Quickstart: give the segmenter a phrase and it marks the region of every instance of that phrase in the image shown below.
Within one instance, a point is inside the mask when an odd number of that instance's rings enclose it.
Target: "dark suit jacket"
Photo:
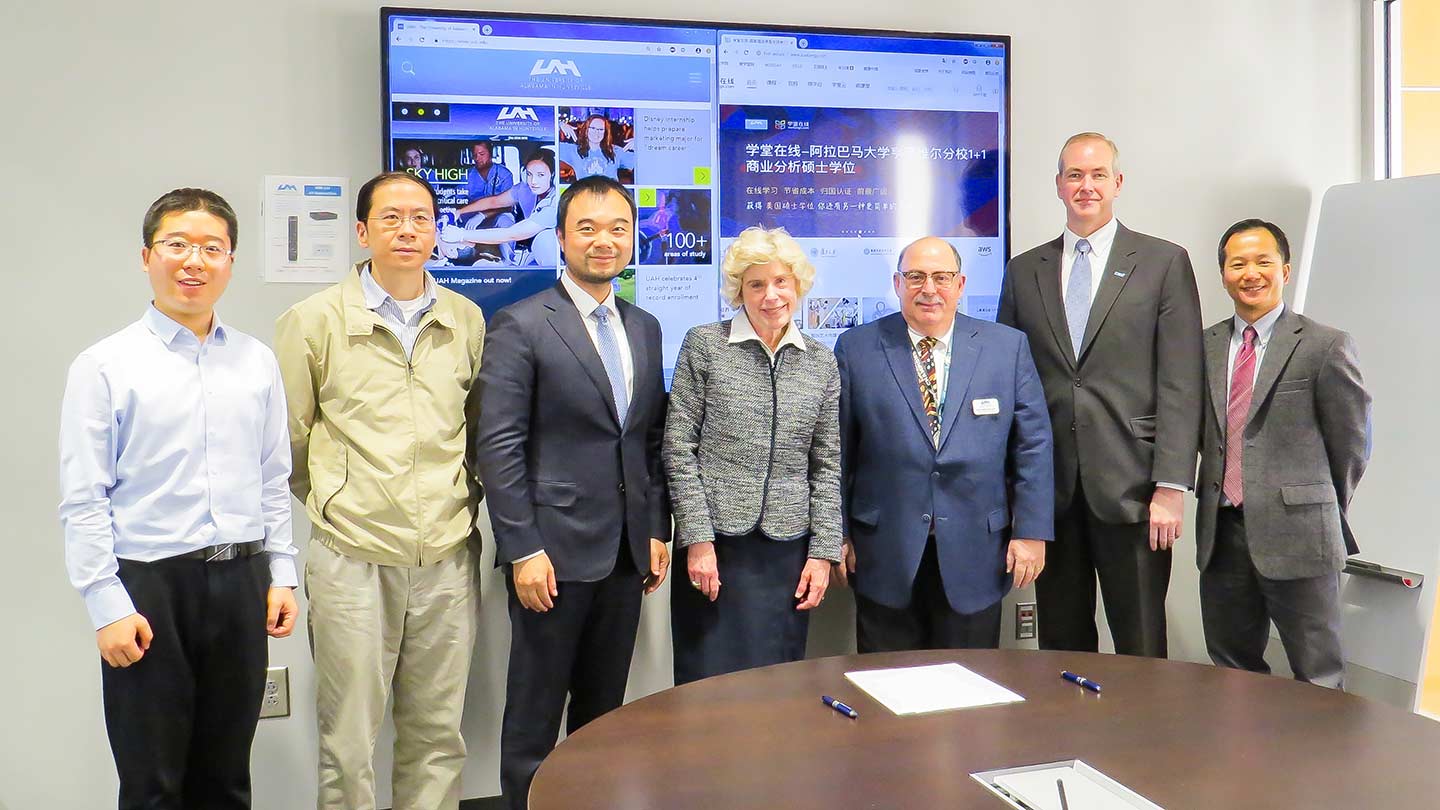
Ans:
[[[1333,573],[1343,568],[1345,557],[1358,551],[1347,517],[1348,505],[1369,458],[1369,399],[1358,368],[1354,344],[1348,334],[1287,310],[1277,320],[1257,374],[1244,434],[1242,472],[1246,539],[1256,570],[1269,579],[1298,579]],[[1202,571],[1209,565],[1214,548],[1216,515],[1220,504],[1226,453],[1226,416],[1229,383],[1228,366],[1233,320],[1228,318],[1204,331],[1207,390],[1197,509],[1197,564]]]
[[[1120,525],[1148,521],[1149,504],[1157,481],[1192,487],[1194,481],[1203,386],[1200,305],[1191,263],[1185,250],[1175,244],[1134,232],[1119,223],[1103,277],[1092,305],[1078,363],[1071,343],[1060,286],[1063,239],[1059,238],[1017,256],[1009,263],[1002,288],[998,321],[1025,331],[1046,393],[1054,434],[1057,510],[1068,508],[1081,477],[1089,508],[1102,520]]]
[[[499,311],[489,325],[479,376],[480,404],[476,453],[495,535],[497,566],[545,549],[559,581],[597,581],[613,570],[624,528],[637,570],[649,571],[649,538],[670,538],[669,504],[660,458],[665,406],[660,325],[652,315],[622,300],[617,303],[634,362],[633,390],[625,424],[619,425],[608,376],[578,311],[560,283]]]
[[[842,501],[846,532],[856,547],[855,590],[871,600],[897,609],[907,605],[933,522],[940,570],[948,601],[955,611],[970,614],[994,605],[1010,587],[1005,561],[1009,538],[1053,540],[1053,482],[1050,426],[1043,394],[1024,335],[1009,328],[957,314],[953,335],[939,450],[934,446],[920,392],[904,316],[895,314],[843,333],[835,349],[841,377],[841,443]],[[996,400],[996,414],[976,413],[976,400]]]

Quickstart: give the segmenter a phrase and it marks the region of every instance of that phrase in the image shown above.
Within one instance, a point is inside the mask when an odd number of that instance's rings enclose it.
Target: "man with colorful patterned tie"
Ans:
[[[1348,520],[1348,505],[1369,458],[1369,399],[1358,368],[1354,343],[1348,334],[1287,310],[1282,297],[1290,272],[1288,239],[1275,224],[1249,218],[1232,225],[1221,238],[1218,253],[1223,285],[1235,304],[1235,315],[1210,327],[1204,334],[1208,406],[1205,410],[1197,512],[1197,547],[1203,624],[1210,656],[1217,665],[1269,673],[1263,656],[1274,621],[1295,679],[1337,688],[1343,687],[1339,574],[1347,555],[1358,551]]]
[[[1053,539],[1053,451],[1044,393],[1023,333],[956,312],[965,281],[958,252],[945,240],[927,236],[902,249],[893,283],[902,311],[845,332],[835,350],[841,377],[840,401],[842,516],[845,534],[844,558],[833,575],[842,584],[853,577],[857,607],[857,645],[860,652],[937,648],[995,648],[999,645],[1001,599],[1011,586],[1026,588],[1044,568],[1047,543]]]

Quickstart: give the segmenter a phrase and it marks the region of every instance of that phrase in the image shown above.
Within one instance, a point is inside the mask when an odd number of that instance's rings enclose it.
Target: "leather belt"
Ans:
[[[167,559],[188,560],[197,560],[205,562],[221,562],[250,557],[263,552],[264,548],[264,541],[253,541],[242,543],[228,543],[211,546],[198,550],[177,555]]]

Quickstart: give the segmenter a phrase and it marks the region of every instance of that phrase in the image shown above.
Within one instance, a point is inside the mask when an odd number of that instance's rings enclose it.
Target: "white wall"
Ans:
[[[65,584],[56,508],[56,415],[67,364],[82,348],[139,316],[148,293],[138,265],[139,219],[150,200],[176,185],[208,185],[235,203],[243,223],[235,276],[222,308],[228,323],[268,339],[274,317],[313,287],[264,285],[257,279],[259,186],[265,173],[329,174],[364,179],[381,163],[377,3],[340,0],[103,3],[52,0],[6,3],[0,14],[0,97],[4,138],[0,216],[8,303],[2,327],[12,390],[0,428],[9,461],[0,472],[6,533],[0,579],[8,662],[0,671],[0,810],[95,808],[113,803],[115,781],[101,719],[97,656],[80,600]],[[1014,36],[1012,230],[1017,251],[1055,236],[1063,222],[1052,184],[1056,148],[1073,131],[1099,128],[1119,141],[1127,181],[1118,208],[1126,224],[1188,246],[1198,269],[1207,322],[1228,313],[1211,258],[1218,235],[1231,221],[1253,214],[1276,220],[1300,242],[1310,204],[1331,184],[1361,179],[1368,142],[1363,132],[1364,0],[1218,0],[1190,3],[1118,0],[1109,3],[873,0],[747,0],[669,8],[638,0],[612,0],[603,10],[616,14],[693,13],[697,19],[996,33]],[[271,645],[273,662],[291,666],[294,716],[262,723],[255,752],[256,807],[285,810],[313,805],[314,717],[307,699],[314,687],[303,632]],[[487,568],[483,631],[473,670],[466,726],[472,750],[466,795],[495,794],[497,737],[508,634],[500,580]],[[1190,543],[1178,553],[1170,599],[1172,655],[1204,661]],[[658,600],[646,612],[632,695],[667,686],[668,622]],[[849,599],[837,598],[819,616],[812,650],[845,650]],[[584,13],[572,0],[493,0],[482,5],[498,10]]]

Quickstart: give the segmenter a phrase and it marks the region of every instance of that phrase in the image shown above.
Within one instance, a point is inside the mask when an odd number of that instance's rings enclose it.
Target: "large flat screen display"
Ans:
[[[631,189],[639,207],[634,260],[615,283],[618,295],[656,314],[664,329],[667,376],[687,328],[732,314],[720,294],[719,263],[729,242],[749,225],[782,226],[801,243],[817,271],[816,284],[800,307],[799,328],[830,345],[841,331],[898,310],[892,279],[898,249],[922,235],[942,235],[958,249],[967,278],[960,311],[993,321],[1008,247],[1009,37],[816,29],[771,30],[737,25],[528,16],[389,8],[381,10],[385,165],[426,178],[439,193],[441,232],[430,268],[437,280],[475,300],[488,313],[553,284],[562,261],[554,233],[557,197],[570,182],[596,173],[613,177]]]

